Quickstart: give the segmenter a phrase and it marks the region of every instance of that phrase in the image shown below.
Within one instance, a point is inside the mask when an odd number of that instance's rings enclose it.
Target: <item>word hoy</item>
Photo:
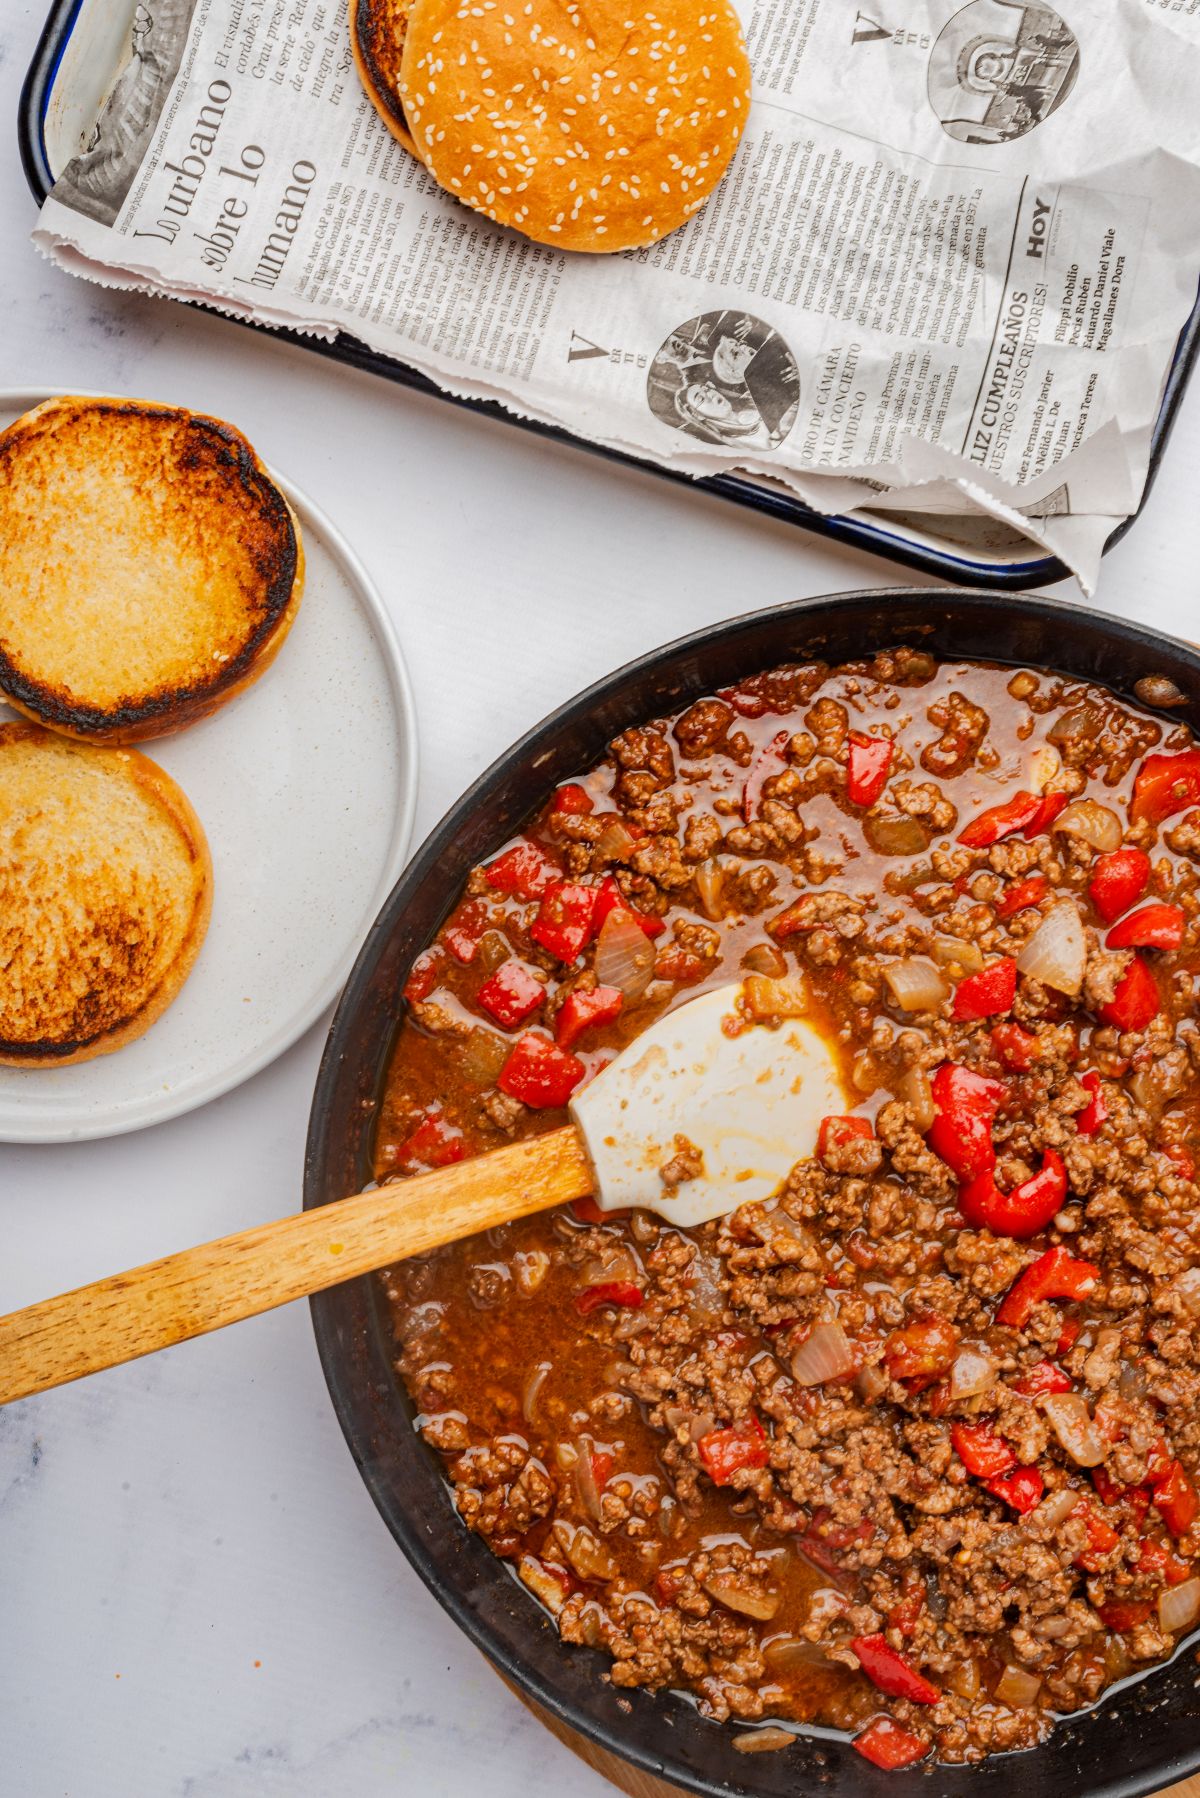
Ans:
[[[1050,204],[1044,201],[1039,197],[1035,197],[1033,217],[1027,243],[1026,257],[1044,260],[1046,243],[1053,209]]]

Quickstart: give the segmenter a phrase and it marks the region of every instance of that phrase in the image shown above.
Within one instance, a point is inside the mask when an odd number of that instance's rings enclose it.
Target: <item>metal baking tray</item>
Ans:
[[[1028,546],[973,555],[967,543],[959,555],[923,540],[918,531],[867,519],[820,515],[791,494],[734,474],[720,474],[698,481],[654,463],[590,442],[560,428],[517,417],[495,403],[449,395],[421,373],[374,350],[346,333],[327,343],[282,329],[277,334],[308,350],[533,433],[728,499],[774,518],[946,580],[999,591],[1021,590],[1065,578],[1070,573],[1056,556],[1030,556]],[[56,178],[47,140],[60,142],[94,117],[127,38],[134,0],[54,0],[23,83],[18,115],[18,137],[23,169],[39,205],[49,192]],[[1200,291],[1196,306],[1179,338],[1153,434],[1146,486],[1137,513],[1116,527],[1105,546],[1105,554],[1130,530],[1150,492],[1200,346]],[[252,331],[271,328],[234,320]]]

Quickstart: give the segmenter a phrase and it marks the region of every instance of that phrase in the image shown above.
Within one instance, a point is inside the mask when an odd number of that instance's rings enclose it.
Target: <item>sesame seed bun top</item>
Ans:
[[[464,203],[540,242],[576,251],[613,251],[652,243],[688,220],[717,185],[734,152],[749,111],[750,71],[739,21],[729,0],[654,0],[644,13],[624,0],[417,0],[410,16],[401,65],[400,97],[418,152],[438,181]]]
[[[391,132],[411,152],[416,153],[398,94],[402,51],[412,0],[354,0],[351,9],[351,43],[355,64],[368,97]]]

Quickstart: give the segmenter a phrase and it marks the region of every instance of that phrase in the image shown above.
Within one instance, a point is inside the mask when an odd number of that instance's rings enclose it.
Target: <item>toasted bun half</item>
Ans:
[[[355,63],[367,95],[390,131],[411,154],[417,154],[399,96],[401,56],[413,0],[351,0],[351,42]]]
[[[748,116],[752,80],[739,20],[729,0],[656,0],[649,10],[561,0],[415,0],[404,44],[399,95],[418,152],[438,181],[464,203],[544,244],[577,251],[613,251],[650,244],[686,222],[715,188],[732,157]]]
[[[144,1033],[177,995],[193,965],[208,927],[212,894],[212,864],[202,825],[184,794],[161,768],[136,751],[79,744],[25,723],[0,725],[0,1064],[25,1067],[60,1066],[112,1052]]]
[[[135,400],[66,397],[47,401],[0,433],[0,690],[15,708],[56,731],[88,740],[128,742],[171,732],[211,712],[258,678],[279,650],[299,607],[304,567],[299,527],[290,507],[241,433],[216,419]]]

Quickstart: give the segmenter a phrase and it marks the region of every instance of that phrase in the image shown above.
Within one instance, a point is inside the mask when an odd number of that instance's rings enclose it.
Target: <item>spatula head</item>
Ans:
[[[805,1019],[789,1019],[772,1026],[749,1023],[740,1004],[742,985],[733,983],[703,994],[661,1017],[591,1082],[570,1107],[596,1173],[596,1201],[606,1211],[637,1205],[688,1228],[774,1194],[796,1162],[814,1153],[821,1118],[848,1112],[858,1100],[847,1094],[831,1044]],[[680,1159],[695,1171],[677,1185],[667,1185],[661,1171]]]

